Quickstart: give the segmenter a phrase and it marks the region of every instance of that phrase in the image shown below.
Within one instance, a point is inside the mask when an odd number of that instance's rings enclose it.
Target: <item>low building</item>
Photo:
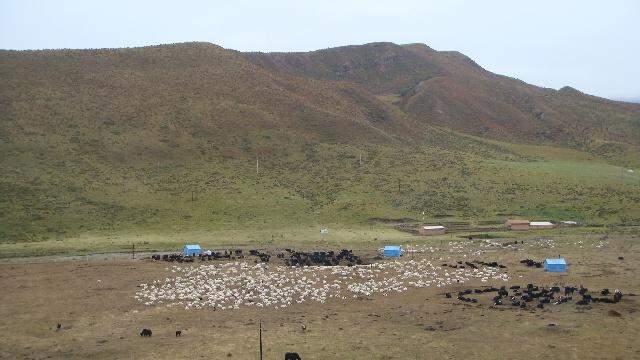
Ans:
[[[430,225],[426,226],[422,226],[419,230],[419,234],[422,235],[428,236],[429,235],[440,235],[445,234],[446,230],[447,229],[443,226],[435,225]]]
[[[383,256],[386,257],[399,257],[402,255],[403,251],[401,246],[384,246],[383,252]]]
[[[544,267],[547,272],[566,272],[567,270],[567,264],[565,259],[563,258],[547,258],[544,263]]]
[[[561,226],[566,227],[578,226],[578,223],[576,221],[568,220],[566,221],[561,221]]]
[[[529,230],[530,228],[530,222],[529,220],[509,219],[511,220],[507,220],[506,225],[510,230]]]
[[[535,222],[530,222],[530,228],[533,229],[551,229],[555,227],[556,226],[552,223],[547,221],[533,221]]]
[[[192,244],[194,245],[185,245],[183,249],[183,256],[195,256],[200,255],[202,251],[201,247],[197,244]]]

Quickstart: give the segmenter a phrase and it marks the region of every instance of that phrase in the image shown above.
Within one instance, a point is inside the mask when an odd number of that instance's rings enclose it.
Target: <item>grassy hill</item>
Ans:
[[[567,89],[558,91],[542,89],[486,72],[460,53],[436,52],[421,45],[376,44],[325,50],[304,54],[267,54],[241,53],[201,42],[128,49],[28,51],[0,51],[0,167],[0,249],[85,236],[134,235],[314,228],[322,224],[345,228],[368,228],[374,218],[410,218],[420,222],[499,220],[510,215],[543,219],[577,219],[592,223],[640,223],[640,177],[619,167],[640,167],[637,132],[640,106],[596,98]],[[537,108],[545,113],[544,119],[535,120]],[[596,129],[587,125],[599,122],[604,125]],[[491,131],[484,131],[481,125],[486,122]]]

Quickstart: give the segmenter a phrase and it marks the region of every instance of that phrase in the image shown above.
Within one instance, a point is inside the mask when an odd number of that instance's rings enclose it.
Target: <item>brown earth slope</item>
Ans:
[[[100,133],[87,145],[97,151],[112,151],[124,156],[132,151],[158,153],[168,157],[179,145],[193,142],[193,136],[219,142],[239,141],[243,134],[268,129],[281,131],[308,140],[347,142],[382,142],[419,139],[433,125],[504,140],[543,142],[590,148],[606,145],[614,150],[640,145],[640,105],[612,101],[583,94],[568,87],[559,91],[532,86],[520,81],[488,72],[460,53],[435,51],[422,44],[397,45],[389,43],[377,43],[301,53],[241,53],[205,43],[190,43],[128,49],[30,51],[0,51],[0,113],[2,117],[0,139],[9,143],[20,137],[49,141],[57,136],[74,139],[95,132]],[[119,136],[123,132],[141,133],[152,143],[141,148],[138,139]],[[109,149],[111,142],[119,143],[117,148]]]
[[[2,119],[1,134],[4,141],[16,141],[20,137],[43,137],[45,141],[59,136],[75,138],[95,135],[93,150],[108,149],[113,141],[120,145],[113,150],[124,155],[132,151],[139,151],[139,138],[126,139],[119,135],[125,132],[140,133],[153,144],[147,147],[166,156],[181,144],[191,142],[193,137],[226,143],[252,131],[275,129],[306,138],[327,141],[387,141],[397,135],[407,134],[411,124],[403,113],[360,88],[350,84],[311,79],[270,72],[247,61],[240,53],[209,44],[192,43],[129,49],[0,52],[0,102]]]
[[[354,82],[370,92],[388,100],[410,116],[422,122],[453,128],[460,131],[497,138],[514,138],[521,141],[546,141],[577,146],[591,146],[604,141],[639,145],[640,141],[640,105],[612,101],[587,95],[567,87],[558,91],[530,85],[516,79],[494,74],[482,68],[472,60],[458,52],[436,51],[423,44],[398,45],[390,43],[373,43],[360,46],[349,46],[303,53],[249,53],[244,56],[266,69],[318,79]]]

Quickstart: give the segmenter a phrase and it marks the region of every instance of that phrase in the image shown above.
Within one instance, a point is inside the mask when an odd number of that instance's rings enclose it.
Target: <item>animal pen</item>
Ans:
[[[547,221],[532,221],[534,222],[530,222],[530,228],[533,229],[551,229],[555,227],[556,226],[552,223]]]
[[[431,226],[422,226],[419,230],[419,234],[424,236],[435,235],[440,235],[445,234],[446,230],[447,229],[443,226],[435,225]]]
[[[511,219],[512,220],[507,220],[506,225],[510,230],[529,230],[530,228],[530,222],[529,220],[525,220]]]

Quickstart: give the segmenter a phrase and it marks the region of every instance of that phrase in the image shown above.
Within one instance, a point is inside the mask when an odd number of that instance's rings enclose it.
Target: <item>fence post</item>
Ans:
[[[263,352],[262,335],[262,330],[261,321],[259,324],[259,344],[260,360],[263,360]]]

